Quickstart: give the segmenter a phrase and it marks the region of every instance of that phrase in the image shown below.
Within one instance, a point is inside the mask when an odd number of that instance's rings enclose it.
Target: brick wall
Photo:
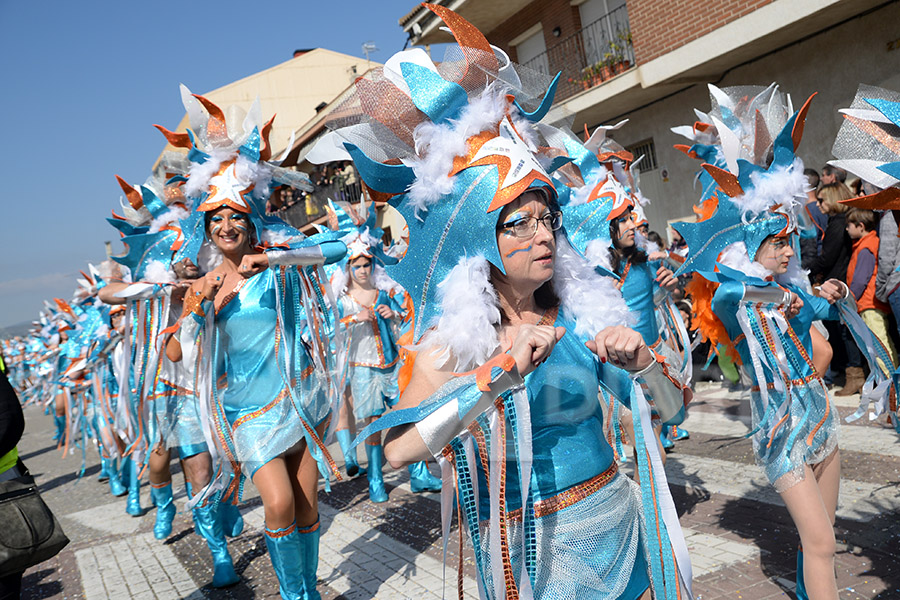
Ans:
[[[535,0],[490,32],[484,32],[489,42],[501,48],[508,53],[513,61],[518,61],[514,47],[509,46],[509,42],[539,22],[542,23],[546,47],[549,49],[563,39],[576,33],[581,27],[580,18],[578,8],[571,5],[569,0]],[[552,32],[556,27],[560,27],[560,37],[555,37]]]
[[[698,0],[628,0],[627,6],[636,60],[638,64],[644,63],[684,45],[726,24],[752,12],[774,0],[707,0],[702,2]]]

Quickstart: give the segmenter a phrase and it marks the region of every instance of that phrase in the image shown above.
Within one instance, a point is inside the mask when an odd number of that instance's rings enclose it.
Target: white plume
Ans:
[[[143,280],[147,282],[160,284],[165,283],[174,283],[176,280],[174,273],[169,269],[167,265],[160,261],[156,260],[148,261]]]
[[[735,242],[726,247],[719,256],[718,262],[728,267],[736,270],[746,275],[764,280],[773,276],[773,272],[757,261],[750,259],[747,248],[744,242]]]
[[[612,265],[610,245],[609,240],[593,239],[587,243],[585,250],[585,256],[591,265],[603,267],[609,271],[613,270]]]
[[[456,361],[454,369],[458,372],[467,371],[487,361],[499,346],[498,328],[501,318],[497,293],[490,281],[490,269],[488,261],[482,256],[463,257],[438,286],[438,301],[441,307],[441,315],[437,320],[436,326],[424,336],[418,348],[434,348],[442,353],[436,359],[437,366],[443,366],[452,356]]]
[[[170,223],[177,220],[185,219],[189,217],[189,212],[186,210],[178,206],[171,206],[170,208],[159,216],[153,219],[150,225],[149,233],[155,233],[161,230],[165,226]]]
[[[776,204],[782,204],[785,209],[793,213],[800,202],[806,200],[806,192],[810,188],[807,177],[803,173],[804,167],[802,161],[798,158],[790,165],[786,167],[779,167],[769,172],[750,175],[754,186],[742,196],[731,199],[748,219],[745,213],[750,213],[754,217]]]
[[[417,158],[408,163],[416,175],[416,179],[409,188],[408,198],[417,213],[424,210],[452,191],[455,180],[447,175],[451,171],[454,158],[466,154],[468,138],[496,125],[506,114],[509,105],[504,87],[492,85],[484,90],[481,95],[462,108],[458,119],[442,123],[426,121],[418,125],[413,133]],[[529,127],[524,127],[518,130],[524,137]]]
[[[404,288],[390,277],[382,266],[376,263],[373,268],[372,281],[373,285],[378,289],[393,294],[404,292]]]

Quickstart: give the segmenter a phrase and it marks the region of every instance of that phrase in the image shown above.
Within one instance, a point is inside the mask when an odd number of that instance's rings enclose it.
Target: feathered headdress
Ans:
[[[533,92],[542,76],[514,68],[502,51],[495,51],[475,27],[445,7],[425,4],[445,22],[458,42],[441,64],[435,64],[421,48],[400,52],[356,82],[353,92],[333,112],[339,116],[328,125],[333,128],[306,157],[313,163],[352,159],[369,193],[377,200],[388,200],[405,217],[409,230],[409,250],[399,264],[387,267],[390,275],[409,291],[415,304],[414,341],[418,341],[442,314],[445,320],[460,311],[482,311],[468,321],[500,324],[495,295],[460,299],[459,290],[451,291],[444,282],[457,280],[474,294],[490,287],[488,263],[504,270],[496,243],[496,227],[500,209],[527,190],[542,187],[551,199],[556,197],[550,177],[553,166],[537,155],[539,134],[534,124],[549,111],[558,78],[553,80],[542,99]],[[473,350],[443,338],[463,364],[470,358],[486,358],[496,345],[496,337],[489,336]],[[537,107],[529,113],[522,104]]]
[[[867,85],[860,85],[850,108],[841,110],[845,120],[839,131],[833,147],[833,154],[837,159],[828,162],[832,165],[842,168],[881,189],[870,195],[843,201],[851,206],[873,210],[900,209],[900,93]]]
[[[677,127],[672,130],[694,141],[692,146],[676,145],[688,156],[704,161],[699,178],[703,188],[700,211],[712,215],[696,223],[683,222],[672,224],[688,243],[689,255],[678,273],[713,272],[722,251],[733,243],[743,242],[751,261],[767,236],[791,234],[797,227],[797,212],[806,196],[808,183],[804,175],[802,162],[794,155],[801,139],[812,95],[798,112],[793,112],[790,97],[782,95],[774,83],[765,88],[749,86],[720,89],[710,84],[712,110],[707,114],[696,111],[701,120],[692,126]]]
[[[239,107],[233,106],[226,111],[202,96],[193,94],[182,84],[181,97],[190,121],[190,128],[184,133],[175,133],[156,125],[172,146],[188,150],[186,155],[165,155],[168,180],[179,184],[188,204],[189,215],[179,221],[185,238],[173,260],[188,258],[195,262],[206,238],[204,214],[224,206],[247,215],[254,226],[257,242],[262,246],[276,246],[290,238],[302,235],[299,231],[277,218],[266,214],[265,205],[274,185],[284,185],[308,191],[313,189],[307,175],[279,166],[283,157],[272,161],[269,137],[274,117],[263,123],[258,98],[246,114]]]

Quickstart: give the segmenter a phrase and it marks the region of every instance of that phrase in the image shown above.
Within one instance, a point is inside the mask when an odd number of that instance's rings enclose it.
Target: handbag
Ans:
[[[19,476],[0,482],[0,578],[24,571],[28,568],[51,558],[61,551],[69,542],[59,523],[40,495],[34,479],[21,462],[18,462]]]

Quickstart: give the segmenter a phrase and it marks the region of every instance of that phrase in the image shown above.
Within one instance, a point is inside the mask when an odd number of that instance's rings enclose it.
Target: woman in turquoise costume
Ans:
[[[201,415],[208,415],[210,445],[216,459],[214,480],[193,499],[195,505],[239,501],[245,475],[252,478],[264,505],[266,542],[284,600],[320,598],[316,588],[319,534],[317,483],[319,474],[337,471],[323,443],[332,409],[338,405],[337,368],[331,349],[336,320],[328,305],[320,265],[342,259],[347,247],[332,233],[307,238],[281,221],[266,216],[264,206],[274,182],[311,189],[306,177],[270,162],[269,123],[262,124],[258,105],[253,107],[243,121],[227,121],[222,110],[204,98],[182,90],[193,132],[189,134],[165,133],[172,144],[188,148],[190,165],[183,188],[191,213],[180,224],[185,239],[174,260],[184,256],[195,259],[203,247],[219,255],[221,262],[188,290],[179,331],[166,350],[172,358],[185,360],[192,373],[201,402]],[[226,551],[216,566],[231,564]],[[333,341],[341,349],[342,339]]]
[[[637,332],[624,326],[630,320],[626,305],[610,279],[600,276],[568,244],[549,171],[561,163],[535,152],[543,143],[537,123],[547,112],[554,92],[531,94],[521,82],[533,74],[518,71],[473,26],[442,6],[426,5],[449,26],[459,44],[438,67],[419,49],[399,53],[356,87],[357,119],[323,137],[313,156],[351,156],[365,184],[377,195],[387,196],[409,224],[409,250],[396,266],[385,268],[411,295],[415,309],[412,337],[417,353],[410,381],[395,409],[361,432],[358,441],[387,428],[386,458],[396,467],[434,456],[442,466],[445,536],[454,506],[474,548],[480,594],[485,598],[650,598],[650,583],[657,598],[689,597],[690,559],[674,547],[681,536],[673,506],[662,499],[667,486],[649,426],[649,408],[635,380],[647,382],[657,397],[676,400],[665,405],[666,416],[679,412],[683,392],[669,380]],[[598,389],[632,405],[641,416],[639,443],[643,490],[619,472],[609,445]]]
[[[584,144],[562,130],[552,133],[553,143],[558,152],[572,160],[571,165],[554,175],[560,193],[564,219],[573,225],[566,228],[573,246],[601,272],[613,277],[629,308],[636,317],[636,329],[653,352],[665,357],[669,373],[684,388],[689,388],[691,376],[689,353],[682,350],[690,345],[685,327],[669,296],[677,283],[670,269],[657,260],[650,260],[647,254],[636,242],[635,208],[644,200],[637,185],[638,179],[632,155],[606,135],[608,130],[620,128],[624,121],[613,127],[599,127]],[[665,449],[673,445],[663,434],[663,426],[654,413],[653,423]],[[623,413],[620,420],[633,438],[633,425],[629,414]],[[613,405],[611,413],[617,421],[620,417],[617,407]],[[618,438],[616,448],[621,449]]]
[[[847,286],[838,280],[825,281],[816,296],[811,293],[806,275],[794,260],[798,210],[805,203],[807,183],[801,162],[796,157],[810,100],[793,115],[790,101],[773,85],[767,87],[711,88],[712,110],[693,126],[675,129],[695,141],[691,147],[679,147],[690,156],[705,161],[699,178],[704,187],[698,222],[674,225],[688,243],[688,255],[679,273],[696,273],[692,285],[695,319],[706,338],[734,349],[751,381],[752,437],[755,459],[784,502],[799,532],[802,550],[798,553],[797,594],[815,600],[838,599],[834,568],[835,539],[833,529],[840,479],[838,440],[839,413],[812,361],[811,323],[820,319],[842,319],[850,328],[872,367],[868,394],[889,384],[888,373],[877,363],[891,364],[884,350],[858,316]]]
[[[348,353],[348,390],[350,394],[342,407],[341,418],[335,433],[344,454],[348,475],[355,475],[359,468],[356,459],[356,450],[350,447],[351,438],[348,420],[351,410],[355,419],[370,423],[396,403],[399,396],[398,373],[400,353],[396,342],[402,325],[410,321],[408,295],[385,271],[381,263],[395,264],[397,260],[385,254],[381,239],[384,231],[376,226],[375,211],[369,211],[362,202],[357,209],[339,206],[335,208],[354,223],[356,230],[344,239],[348,247],[346,262],[332,277],[332,289],[337,300],[338,316],[347,333]],[[369,498],[379,504],[388,500],[382,476],[384,458],[381,435],[375,434],[366,440],[365,447],[368,464]],[[442,483],[429,472],[424,460],[409,465],[410,487],[413,492],[440,491]]]

